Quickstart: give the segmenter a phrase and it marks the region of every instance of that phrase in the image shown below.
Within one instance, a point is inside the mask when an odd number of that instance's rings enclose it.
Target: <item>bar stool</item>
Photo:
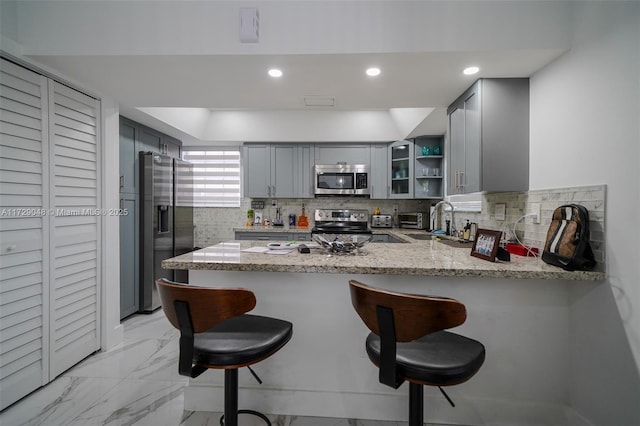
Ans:
[[[250,366],[269,357],[279,350],[291,339],[293,331],[292,324],[286,321],[268,317],[245,314],[255,308],[256,300],[254,293],[246,289],[236,288],[209,288],[173,282],[165,279],[157,279],[156,283],[160,297],[162,308],[170,323],[180,331],[179,358],[179,374],[193,378],[198,376],[208,369],[225,369],[224,400],[224,413],[220,420],[221,426],[237,426],[238,414],[249,414],[257,416],[264,420],[268,426],[272,424],[264,414],[251,410],[238,410],[238,368],[247,366],[258,382],[262,383]]]
[[[450,403],[455,405],[441,387],[459,384],[469,380],[481,367],[485,358],[485,348],[481,343],[466,337],[443,330],[457,326],[466,321],[466,310],[463,304],[455,299],[399,293],[373,288],[354,280],[349,281],[352,304],[359,316],[371,331],[366,340],[365,348],[369,358],[379,369],[379,382],[396,389],[405,381],[409,381],[409,426],[423,426],[423,385],[437,386]]]

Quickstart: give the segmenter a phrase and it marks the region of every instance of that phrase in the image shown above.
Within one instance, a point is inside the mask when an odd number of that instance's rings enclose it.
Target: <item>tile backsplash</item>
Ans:
[[[590,212],[591,243],[598,263],[603,266],[605,260],[604,237],[606,186],[602,185],[539,190],[520,192],[482,193],[481,212],[455,211],[456,229],[462,229],[467,220],[477,223],[479,228],[501,230],[507,239],[513,239],[515,223],[515,235],[525,244],[542,249],[545,241],[553,210],[560,205],[572,203],[584,205]],[[355,198],[330,197],[310,199],[278,199],[277,203],[285,223],[289,214],[301,215],[303,202],[312,227],[313,211],[320,208],[340,208],[365,209],[371,212],[377,207],[384,213],[393,213],[393,207],[397,206],[399,212],[429,211],[430,206],[436,202],[432,200],[373,200],[365,198]],[[251,204],[251,199],[244,198],[239,208],[194,208],[194,241],[196,246],[203,247],[234,239],[233,229],[245,227],[246,213]],[[531,203],[541,203],[541,219],[539,224],[533,224],[530,218],[521,219],[526,212]],[[276,207],[270,206],[270,200],[266,200],[263,214],[265,218],[275,219]],[[504,220],[497,220],[496,215],[496,205],[505,204],[505,213]]]
[[[606,189],[605,185],[537,190],[522,192],[488,193],[482,194],[482,211],[478,213],[456,211],[456,225],[459,230],[467,220],[478,223],[478,228],[501,230],[507,239],[512,240],[515,226],[515,233],[520,241],[527,245],[538,248],[542,251],[550,223],[553,210],[561,205],[573,203],[585,206],[589,210],[590,224],[591,245],[598,264],[603,265],[605,258],[605,237],[604,233]],[[532,203],[541,203],[541,219],[539,224],[533,223],[531,218],[522,218]],[[496,220],[496,206],[500,204],[505,204],[505,220]]]
[[[303,199],[278,199],[277,204],[281,211],[282,218],[285,225],[289,214],[301,215],[303,203],[310,222],[308,226],[313,227],[313,214],[316,209],[343,208],[356,209],[365,209],[372,213],[375,208],[380,208],[382,213],[393,213],[393,208],[396,204],[399,212],[428,211],[433,200],[372,200],[368,198],[346,197],[324,197],[326,198]],[[242,198],[240,208],[194,208],[194,223],[195,227],[194,244],[199,247],[203,247],[224,241],[233,240],[234,236],[233,228],[245,227],[247,210],[251,208],[251,198]],[[265,207],[263,211],[263,217],[272,219],[276,218],[276,207],[272,207],[269,200],[265,200]]]

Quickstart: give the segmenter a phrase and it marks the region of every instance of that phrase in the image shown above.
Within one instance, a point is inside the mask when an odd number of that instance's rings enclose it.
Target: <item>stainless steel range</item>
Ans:
[[[316,209],[314,215],[315,226],[312,229],[312,234],[326,233],[337,234],[371,234],[372,232],[369,226],[369,214],[367,210],[335,209]]]

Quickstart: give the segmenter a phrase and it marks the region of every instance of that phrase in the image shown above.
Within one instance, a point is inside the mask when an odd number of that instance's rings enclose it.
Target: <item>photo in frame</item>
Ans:
[[[498,231],[483,229],[478,229],[475,238],[471,254],[471,256],[494,262],[498,251],[502,232]]]

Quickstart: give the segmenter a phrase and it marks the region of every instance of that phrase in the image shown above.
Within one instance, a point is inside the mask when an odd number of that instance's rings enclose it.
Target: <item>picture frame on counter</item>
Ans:
[[[488,261],[495,262],[496,257],[499,247],[502,232],[498,231],[483,229],[478,229],[475,238],[471,252],[471,256],[477,257]]]

